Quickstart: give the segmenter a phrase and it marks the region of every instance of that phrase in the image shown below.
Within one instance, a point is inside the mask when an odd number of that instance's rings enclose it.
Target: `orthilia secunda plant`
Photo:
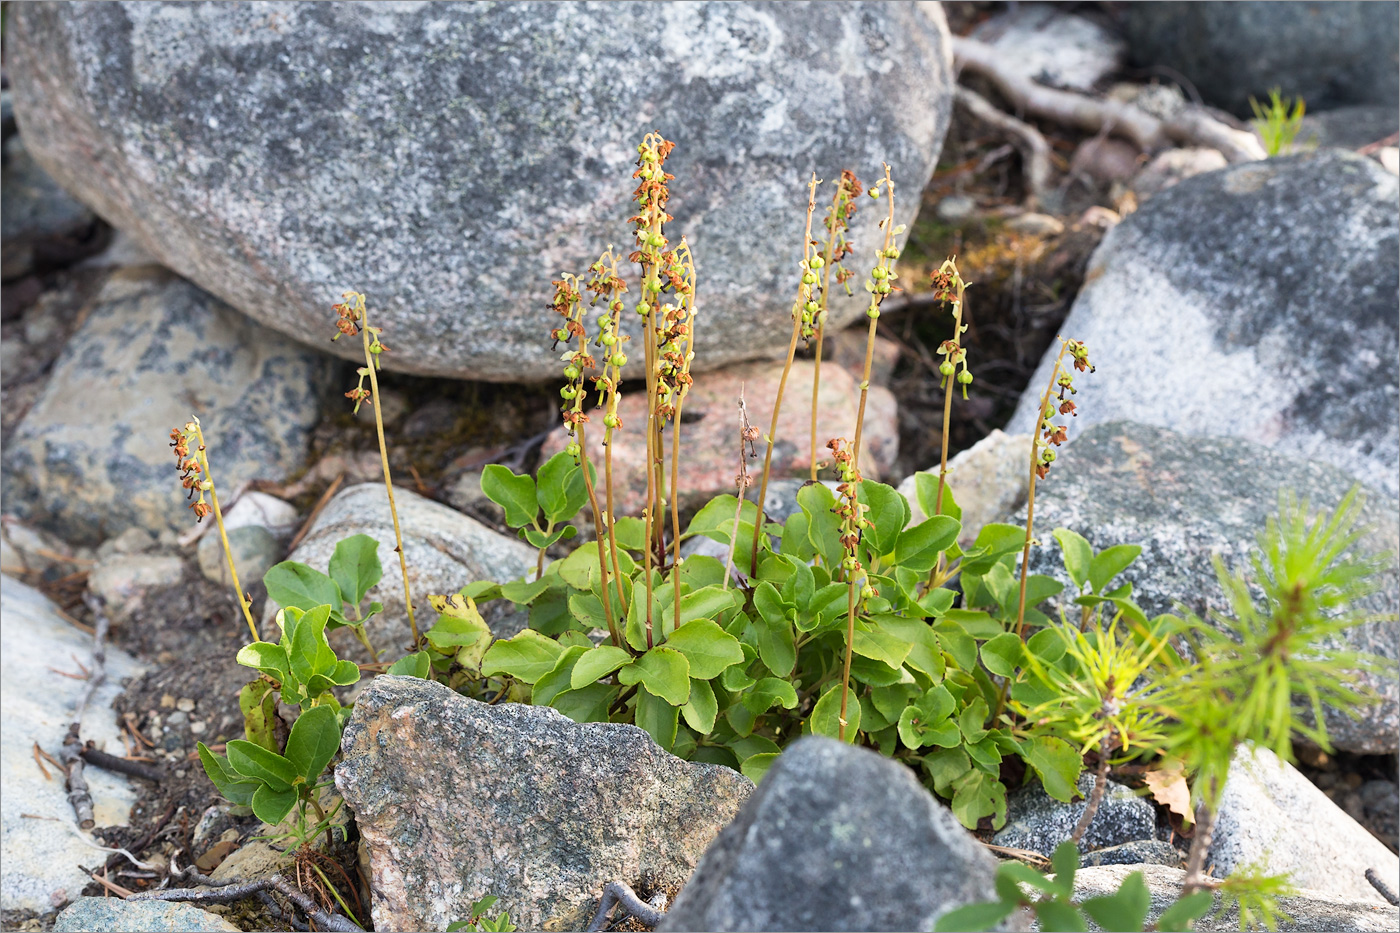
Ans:
[[[966,400],[967,387],[973,380],[967,361],[967,352],[960,342],[961,335],[968,329],[963,323],[964,295],[967,284],[960,276],[954,258],[949,257],[932,276],[935,300],[949,305],[954,319],[953,337],[941,344],[937,352],[944,358],[938,367],[945,395],[942,425],[942,439],[940,469],[936,502],[937,514],[942,514],[944,489],[946,484],[949,437],[953,388],[955,382],[962,387],[962,398]]]
[[[843,170],[823,223],[826,230],[826,239],[821,255],[812,258],[811,265],[819,271],[820,286],[817,293],[818,308],[809,326],[804,329],[804,336],[810,338],[815,333],[815,346],[811,403],[810,436],[810,479],[816,481],[821,464],[818,454],[817,416],[825,324],[828,312],[831,280],[834,271],[837,284],[844,287],[848,295],[852,294],[848,282],[856,274],[842,265],[842,260],[854,251],[846,237],[850,221],[857,210],[857,202],[863,188],[856,175],[848,170]],[[810,270],[803,274],[804,284],[815,285],[819,276]]]
[[[355,388],[345,393],[346,397],[355,402],[355,413],[364,401],[369,400],[373,407],[382,470],[396,541],[395,551],[398,555],[404,587],[405,607],[410,626],[415,650],[421,645],[421,638],[416,623],[400,525],[395,503],[377,380],[381,354],[390,350],[380,340],[381,329],[368,324],[365,295],[350,290],[342,295],[342,302],[333,306],[338,316],[336,323],[338,333],[331,338],[333,343],[342,336],[361,336],[366,365],[358,369],[359,382]],[[370,385],[367,391],[364,384],[367,377]]]
[[[862,478],[852,448],[847,447],[846,438],[835,438],[828,443],[841,479],[836,491],[838,498],[833,510],[840,520],[839,538],[844,553],[841,570],[847,580],[847,623],[842,677],[840,710],[838,720],[838,741],[845,741],[848,724],[848,698],[858,596],[867,599],[875,596],[875,590],[868,583],[858,552],[862,531],[868,524],[863,515],[864,507],[859,500],[859,491]]]
[[[189,491],[186,498],[199,497],[189,504],[196,516],[197,523],[210,513],[214,515],[230,573],[231,580],[254,643],[260,640],[252,617],[249,598],[241,588],[225,528],[214,482],[210,471],[207,450],[199,419],[191,415],[191,420],[181,428],[172,429],[170,433],[171,443],[181,476],[181,486]],[[206,491],[209,495],[209,501],[205,502]]]
[[[868,195],[873,199],[880,199],[882,188],[888,205],[887,217],[880,221],[879,226],[884,232],[883,241],[865,287],[870,294],[870,302],[866,314],[869,322],[856,425],[852,449],[853,461],[858,463],[861,451],[863,428],[880,308],[886,298],[899,288],[894,283],[898,276],[895,267],[895,261],[901,253],[894,239],[905,231],[904,225],[894,225],[894,184],[891,178],[889,164],[884,164],[884,177],[869,188]]]
[[[618,258],[611,245],[590,268],[587,290],[593,294],[591,305],[604,304],[604,309],[598,318],[598,336],[595,343],[604,362],[601,373],[594,382],[603,410],[604,431],[603,438],[605,481],[605,524],[619,607],[626,605],[615,531],[615,517],[613,495],[612,441],[614,434],[623,427],[618,410],[622,369],[628,363],[624,345],[631,339],[620,331],[621,315],[624,308],[622,297],[628,288],[618,273]],[[577,451],[571,451],[577,460]]]
[[[756,503],[758,509],[753,535],[751,564],[749,570],[750,579],[756,577],[759,558],[759,541],[763,525],[763,510],[771,467],[772,457],[786,384],[793,362],[798,341],[806,328],[810,327],[821,306],[813,298],[817,277],[815,273],[825,264],[820,255],[814,255],[813,248],[818,245],[811,237],[812,221],[815,205],[815,191],[820,182],[813,172],[808,183],[809,194],[803,238],[803,257],[800,263],[802,273],[791,313],[793,327],[775,400],[770,429],[767,436],[765,455]]]

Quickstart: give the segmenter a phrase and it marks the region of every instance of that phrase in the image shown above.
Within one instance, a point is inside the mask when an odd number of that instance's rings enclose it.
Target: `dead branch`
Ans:
[[[1008,101],[1024,113],[1094,133],[1111,123],[1113,133],[1126,139],[1145,151],[1165,148],[1174,142],[1216,148],[1231,162],[1257,161],[1266,157],[1262,146],[1253,134],[1227,126],[1195,105],[1187,105],[1169,120],[1161,120],[1130,104],[1109,100],[1103,100],[1040,85],[1011,73],[1001,65],[999,53],[992,47],[976,40],[954,36],[953,44],[956,66],[987,78]]]
[[[87,764],[107,770],[159,783],[164,779],[164,774],[159,768],[148,765],[142,762],[111,755],[98,749],[89,740],[79,754]]]
[[[1374,868],[1368,868],[1365,872],[1365,877],[1383,898],[1393,906],[1400,906],[1400,900],[1379,877]]]
[[[95,825],[92,797],[84,775],[83,743],[81,737],[81,722],[87,706],[97,690],[105,681],[105,642],[111,623],[96,597],[88,593],[84,598],[96,619],[90,673],[77,705],[59,756],[67,773],[68,799],[74,810],[79,828],[90,831]]]
[[[251,881],[216,881],[190,868],[182,872],[177,870],[172,862],[171,875],[177,877],[186,877],[202,885],[211,886],[213,890],[202,891],[191,889],[169,889],[137,893],[125,899],[132,901],[149,900],[176,901],[194,903],[229,903],[273,889],[296,904],[319,929],[346,933],[363,932],[363,928],[341,915],[322,911],[313,900],[278,874]]]
[[[610,915],[615,906],[620,904],[627,913],[635,917],[642,923],[649,927],[655,928],[665,916],[666,898],[663,892],[654,895],[651,903],[642,901],[631,887],[624,882],[614,881],[608,883],[604,888],[598,911],[586,929],[590,933],[598,933],[606,928],[610,921]]]
[[[1094,784],[1084,810],[1071,835],[1071,841],[1078,845],[1089,828],[1102,802],[1108,780],[1109,758],[1106,742],[1100,745],[1099,752],[1100,756]]]
[[[967,88],[960,86],[955,89],[955,102],[963,107],[976,118],[1010,137],[1022,157],[1026,187],[1031,201],[1037,202],[1049,188],[1051,167],[1050,146],[1042,134],[1032,126],[998,109],[980,95]]]

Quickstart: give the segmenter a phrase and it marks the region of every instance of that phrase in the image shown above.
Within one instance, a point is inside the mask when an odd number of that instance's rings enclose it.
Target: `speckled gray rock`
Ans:
[[[284,480],[303,464],[310,429],[319,418],[319,395],[330,361],[258,326],[206,293],[164,271],[151,269],[116,271],[105,284],[86,319],[57,360],[47,385],[5,446],[3,465],[5,507],[76,542],[95,544],[133,526],[153,531],[186,531],[195,524],[180,487],[168,433],[195,414],[201,418],[218,488],[228,492],[250,479]]]
[[[759,789],[717,839],[657,931],[763,930],[931,930],[938,918],[952,908],[991,897],[997,862],[924,787],[910,769],[868,750],[852,748],[823,737],[807,737],[789,746],[763,779]]]
[[[180,933],[184,931],[239,931],[239,927],[210,912],[188,904],[154,900],[146,901],[127,901],[114,897],[81,897],[64,909],[56,918],[53,929],[56,933]]]
[[[396,485],[395,497],[416,618],[420,631],[431,627],[436,618],[426,596],[456,593],[466,585],[479,580],[509,581],[535,569],[536,551],[520,541],[501,534],[443,504]],[[381,483],[365,483],[344,488],[328,503],[302,541],[286,559],[301,562],[325,574],[337,543],[348,536],[364,533],[378,541],[383,577],[367,598],[383,603],[384,613],[373,618],[367,628],[375,647],[392,659],[398,646],[412,640],[404,604],[403,577],[395,550],[395,536],[387,496]],[[507,638],[524,628],[529,619],[505,600],[482,604],[483,615],[497,638]],[[345,632],[331,637],[341,656],[355,656],[358,643]],[[264,612],[263,625],[265,631],[277,609],[270,601]]]
[[[343,738],[344,761],[336,767],[336,783],[353,811],[369,852],[373,918],[377,930],[432,930],[467,916],[472,900],[494,893],[521,930],[580,930],[588,923],[606,881],[647,879],[664,886],[682,886],[711,841],[754,789],[739,773],[720,766],[685,762],[663,751],[644,731],[629,725],[603,723],[575,724],[551,708],[508,704],[491,706],[461,697],[442,685],[414,678],[385,676],[376,678],[361,695]]]
[[[1095,20],[1069,12],[1057,4],[1025,2],[979,23],[970,36],[993,47],[1010,73],[1025,80],[1039,81],[1054,87],[1089,92],[1098,91],[1103,80],[1121,68],[1126,54],[1126,43],[1122,38]]]
[[[1131,52],[1137,65],[1167,65],[1184,74],[1206,100],[1249,118],[1249,95],[1264,101],[1270,88],[1279,86],[1285,96],[1303,95],[1311,112],[1346,104],[1373,103],[1395,110],[1400,104],[1400,55],[1400,18],[1394,3],[1350,2],[1306,3],[1268,2],[1199,3],[1164,2],[1128,4],[1124,9]]]
[[[257,525],[245,525],[227,530],[228,542],[240,580],[245,587],[262,578],[265,573],[281,556],[281,547],[273,534],[265,527]],[[200,541],[196,552],[201,575],[212,582],[227,586],[232,586],[227,560],[220,537],[216,534],[205,534]]]
[[[1279,922],[1279,931],[1315,931],[1321,933],[1365,933],[1395,930],[1400,922],[1400,910],[1368,901],[1356,902],[1320,892],[1302,889],[1296,895],[1280,899],[1280,906],[1291,919]],[[1114,894],[1127,876],[1138,871],[1143,873],[1150,895],[1149,919],[1154,920],[1178,898],[1185,873],[1181,869],[1152,864],[1104,866],[1080,869],[1075,875],[1074,896],[1076,901]],[[1237,907],[1233,905],[1209,914],[1196,922],[1195,929],[1201,933],[1236,933],[1240,929]],[[1090,930],[1100,929],[1090,921]],[[1217,894],[1217,909],[1221,901]]]
[[[1032,550],[1032,570],[1068,582],[1052,529],[1065,526],[1086,537],[1097,551],[1119,543],[1142,545],[1143,554],[1119,579],[1134,583],[1134,598],[1150,616],[1175,611],[1179,602],[1205,619],[1208,610],[1227,610],[1210,558],[1217,552],[1230,568],[1244,568],[1269,515],[1277,511],[1279,489],[1290,489],[1310,500],[1312,510],[1335,507],[1355,480],[1331,466],[1288,456],[1246,441],[1223,438],[1195,438],[1140,424],[1121,422],[1093,426],[1066,446],[1050,474],[1037,488],[1036,526],[1042,545]],[[1393,754],[1400,746],[1400,689],[1393,672],[1362,676],[1363,683],[1380,691],[1384,702],[1360,709],[1357,721],[1329,709],[1326,721],[1332,741],[1341,749],[1366,754]],[[1370,554],[1400,551],[1400,506],[1386,494],[1362,489],[1367,498],[1359,522],[1374,529],[1362,539],[1361,549]],[[1347,647],[1396,660],[1400,628],[1394,621],[1370,623],[1348,630]],[[1380,579],[1381,588],[1364,603],[1370,611],[1394,617],[1400,607],[1400,572],[1393,561]]]
[[[635,145],[653,128],[675,141],[672,237],[686,234],[697,258],[704,312],[698,321],[698,368],[781,353],[789,330],[789,300],[810,171],[829,179],[848,166],[865,176],[889,162],[902,195],[898,219],[909,221],[935,165],[951,112],[951,55],[947,28],[938,4],[662,3],[633,9],[603,3],[277,4],[38,3],[14,11],[6,52],[20,126],[37,160],[117,227],[132,232],[157,259],[254,317],[317,346],[329,346],[329,306],[348,287],[365,292],[392,349],[384,364],[415,373],[510,381],[555,377],[559,363],[548,342],[550,280],[562,270],[582,271],[608,243],[627,243]],[[874,249],[876,212],[863,209],[854,230],[859,256]],[[850,322],[865,308],[859,297],[833,306],[831,326]],[[343,340],[334,349],[349,356],[359,351]]]
[[[1297,145],[1313,145],[1352,149],[1357,149],[1382,140],[1400,130],[1400,115],[1394,107],[1370,105],[1356,105],[1316,113],[1310,112],[1304,116],[1301,129],[1297,137]]]
[[[1170,843],[1159,839],[1141,839],[1083,853],[1080,864],[1087,867],[1114,865],[1131,865],[1154,864],[1180,868],[1183,863],[1183,853]]]
[[[1088,772],[1081,774],[1078,785],[1079,795],[1075,802],[1066,804],[1050,797],[1035,780],[1007,796],[1007,824],[992,837],[994,844],[1033,851],[1049,856],[1059,844],[1069,839],[1086,806],[1085,799],[1092,789],[1095,777]],[[1099,809],[1082,841],[1082,848],[1094,849],[1154,838],[1156,823],[1155,809],[1148,800],[1135,794],[1130,788],[1110,780]]]
[[[22,137],[13,137],[4,144],[3,168],[0,172],[0,197],[4,205],[3,219],[0,223],[0,239],[4,244],[3,275],[7,280],[29,273],[51,240],[72,241],[86,237],[91,231],[96,219],[92,211],[72,197],[39,166],[25,148]]]
[[[1267,750],[1242,746],[1235,754],[1221,801],[1209,860],[1216,874],[1223,877],[1252,865],[1261,865],[1267,873],[1288,873],[1296,885],[1358,902],[1386,903],[1365,878],[1366,869],[1374,869],[1382,880],[1400,878],[1400,859],[1298,771]]]
[[[1400,400],[1400,224],[1398,180],[1368,158],[1329,149],[1308,154],[1244,164],[1192,177],[1157,195],[1108,233],[1090,261],[1086,283],[1060,333],[1086,342],[1098,371],[1076,379],[1078,416],[1070,426],[1071,435],[1091,424],[1125,418],[1197,434],[1241,437],[1267,444],[1292,456],[1330,462],[1394,496],[1400,491],[1400,432],[1395,413]],[[1006,430],[1031,432],[1057,347],[1041,363]]]

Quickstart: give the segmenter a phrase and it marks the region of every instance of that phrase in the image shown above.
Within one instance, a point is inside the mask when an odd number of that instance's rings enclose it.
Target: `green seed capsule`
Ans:
[[[572,386],[565,386],[560,389],[560,395],[565,399],[572,399],[576,396],[577,392]]]
[[[627,361],[626,355],[622,353],[616,353],[611,357],[610,362],[617,367],[621,367],[625,365]]]
[[[804,306],[809,313],[814,314],[819,310],[820,306],[816,301],[808,300]]]
[[[648,241],[649,245],[655,248],[660,248],[666,244],[666,239],[660,233],[654,233],[649,236]]]
[[[612,346],[616,344],[618,338],[613,333],[606,333],[599,339],[603,346]]]
[[[604,416],[604,423],[607,428],[615,428],[619,426],[620,420],[616,414],[609,413]]]
[[[959,372],[957,378],[958,382],[965,385],[969,384],[973,382],[973,375],[969,370],[964,370]]]
[[[824,260],[820,255],[811,257],[808,263],[810,269],[821,269],[825,264]]]
[[[872,277],[877,280],[882,280],[888,278],[888,272],[885,268],[876,266],[872,271]]]
[[[803,284],[810,286],[817,282],[817,276],[810,272],[808,272],[803,275],[801,280]]]
[[[946,360],[938,366],[940,374],[945,377],[952,375],[954,373],[955,367],[953,363]]]
[[[576,367],[571,365],[565,368],[564,373],[565,378],[571,381],[577,379],[581,371]]]
[[[638,303],[636,310],[639,315],[645,315],[650,313],[652,309],[650,303],[643,301]]]
[[[576,443],[571,443],[565,447],[565,453],[571,457],[578,457],[581,451],[580,446]]]

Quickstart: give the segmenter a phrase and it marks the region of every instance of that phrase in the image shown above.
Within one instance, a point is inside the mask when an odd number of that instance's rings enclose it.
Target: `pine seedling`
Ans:
[[[377,380],[381,354],[390,350],[380,340],[382,329],[369,325],[364,294],[351,291],[342,294],[342,303],[333,306],[338,315],[336,325],[339,332],[331,338],[333,342],[343,336],[361,336],[366,365],[358,369],[359,382],[355,388],[344,394],[355,403],[354,412],[367,399],[372,402],[384,482],[396,539],[395,551],[399,560],[405,596],[405,607],[409,622],[415,651],[422,643],[416,623],[401,531],[393,493],[393,487],[384,430],[380,395]],[[371,386],[366,391],[364,383],[367,377]]]
[[[854,250],[845,237],[850,220],[857,211],[857,201],[862,191],[861,183],[853,172],[843,170],[823,224],[827,232],[825,245],[821,255],[819,305],[812,322],[804,328],[804,336],[810,337],[809,330],[815,333],[815,347],[810,422],[810,478],[815,482],[821,465],[818,453],[817,419],[819,403],[819,391],[824,342],[824,335],[830,296],[830,282],[834,269],[837,283],[845,288],[849,297],[852,293],[848,282],[856,273],[845,268],[840,262]],[[804,273],[804,280],[813,272]]]
[[[260,640],[251,612],[250,601],[240,584],[209,464],[208,454],[199,419],[191,415],[191,420],[182,427],[170,430],[171,443],[181,475],[181,486],[188,490],[187,498],[199,497],[190,503],[198,524],[208,514],[214,514],[233,586],[254,643]],[[206,492],[209,496],[209,502],[204,501]],[[194,450],[189,449],[193,442]]]

